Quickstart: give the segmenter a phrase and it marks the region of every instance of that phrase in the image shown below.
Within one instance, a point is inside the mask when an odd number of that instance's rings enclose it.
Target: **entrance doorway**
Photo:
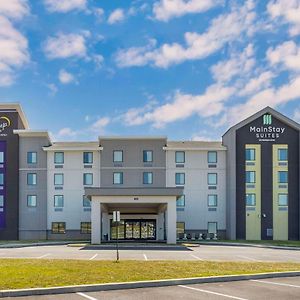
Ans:
[[[134,220],[130,219],[132,220],[122,220],[119,222],[118,231],[118,238],[122,240],[156,240],[156,220]],[[117,237],[116,223],[112,221],[111,222],[111,240],[115,240]]]

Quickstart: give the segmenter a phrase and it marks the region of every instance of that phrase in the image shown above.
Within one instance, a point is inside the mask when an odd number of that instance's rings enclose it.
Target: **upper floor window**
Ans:
[[[4,185],[4,174],[2,173],[0,173],[0,185]]]
[[[37,183],[37,174],[35,173],[28,173],[27,176],[27,184],[30,185],[36,185]]]
[[[211,207],[216,207],[217,205],[217,195],[213,194],[209,195],[208,196],[208,206]]]
[[[83,155],[83,163],[86,164],[92,164],[93,162],[93,152],[84,152]]]
[[[123,184],[123,172],[115,172],[113,175],[113,184]]]
[[[247,149],[246,149],[245,153],[246,157],[246,161],[255,161],[256,153],[255,149],[251,149],[249,148]]]
[[[178,197],[176,203],[177,207],[184,207],[185,205],[185,195],[181,195],[183,196]]]
[[[256,181],[256,172],[254,171],[246,171],[246,183],[255,183]]]
[[[4,162],[4,152],[0,152],[0,164],[3,164]]]
[[[176,151],[175,154],[175,162],[178,163],[185,163],[185,152],[183,151]]]
[[[62,152],[55,152],[54,155],[54,163],[57,164],[64,164],[64,153]]]
[[[246,206],[255,206],[256,204],[256,194],[246,194]]]
[[[30,164],[36,164],[37,162],[37,152],[28,152],[27,155],[27,163]]]
[[[37,205],[37,196],[35,195],[28,195],[27,198],[27,206],[30,207],[36,207]]]
[[[54,198],[54,207],[59,208],[65,207],[64,206],[64,196],[62,195],[55,195]]]
[[[4,195],[0,195],[0,212],[4,211],[3,210],[4,204]]]
[[[143,153],[143,162],[153,162],[153,151],[149,150],[144,150]]]
[[[208,173],[208,185],[217,185],[217,173]]]
[[[278,174],[278,183],[288,183],[288,172],[286,171],[279,171]]]
[[[83,184],[86,185],[93,185],[93,174],[91,173],[84,173],[83,176]]]
[[[123,162],[123,151],[121,150],[114,150],[113,153],[113,162]]]
[[[288,194],[279,194],[278,197],[278,205],[281,206],[288,206]]]
[[[185,173],[176,173],[175,176],[175,184],[178,185],[184,185],[185,183]]]
[[[91,207],[91,202],[89,198],[87,198],[84,194],[83,199],[83,207]]]
[[[143,184],[153,184],[153,173],[151,172],[144,172],[143,175]]]
[[[208,154],[208,163],[217,163],[217,152],[215,151],[209,151]]]
[[[64,183],[64,175],[60,173],[56,174],[54,174],[54,185],[63,185]]]
[[[278,149],[278,160],[281,161],[288,161],[288,149]]]

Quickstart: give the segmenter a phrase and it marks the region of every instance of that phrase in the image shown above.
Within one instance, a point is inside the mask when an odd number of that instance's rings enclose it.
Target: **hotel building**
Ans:
[[[20,105],[3,103],[0,107],[0,240],[53,239],[91,239],[94,244],[116,239],[117,235],[121,240],[153,240],[176,244],[176,239],[192,239],[211,238],[255,240],[299,240],[300,221],[299,190],[299,139],[300,125],[271,108],[267,107],[232,127],[222,136],[222,142],[190,141],[170,141],[165,137],[158,136],[112,137],[99,137],[98,141],[86,142],[52,142],[47,131],[31,130]],[[120,211],[121,219],[119,223],[113,222],[113,211]]]

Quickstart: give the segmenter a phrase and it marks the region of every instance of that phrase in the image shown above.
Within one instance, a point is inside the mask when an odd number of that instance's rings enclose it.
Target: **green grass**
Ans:
[[[197,262],[183,261],[122,261],[118,263],[111,261],[91,261],[69,260],[44,260],[22,259],[2,259],[0,262],[0,289],[7,289],[30,288],[71,285],[134,281],[179,278],[199,277],[221,275],[246,274],[283,271],[300,271],[300,264],[290,263],[281,263],[215,262],[211,262],[201,261]]]

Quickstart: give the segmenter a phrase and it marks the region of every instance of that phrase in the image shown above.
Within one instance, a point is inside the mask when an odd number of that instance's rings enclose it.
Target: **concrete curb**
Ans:
[[[293,271],[289,272],[285,272],[263,273],[248,275],[235,275],[221,276],[205,277],[191,278],[173,279],[149,281],[127,282],[116,283],[98,284],[88,285],[66,286],[62,287],[40,288],[29,289],[9,290],[4,290],[0,291],[0,298],[10,297],[14,297],[38,295],[47,295],[72,293],[83,292],[89,292],[104,291],[128,289],[171,286],[180,285],[186,285],[204,283],[210,283],[223,282],[238,281],[258,279],[276,278],[285,277],[291,277],[300,276],[300,271]]]
[[[286,246],[277,246],[258,244],[239,243],[235,243],[217,242],[188,242],[185,244],[189,244],[202,245],[221,246],[227,246],[246,247],[265,248],[273,249],[288,250],[293,250],[300,251],[300,247]]]
[[[17,248],[33,247],[40,246],[49,246],[54,245],[52,246],[59,245],[63,245],[84,243],[84,241],[64,241],[60,242],[58,241],[56,242],[41,242],[31,243],[27,243],[21,244],[23,243],[9,244],[0,244],[0,249]]]

